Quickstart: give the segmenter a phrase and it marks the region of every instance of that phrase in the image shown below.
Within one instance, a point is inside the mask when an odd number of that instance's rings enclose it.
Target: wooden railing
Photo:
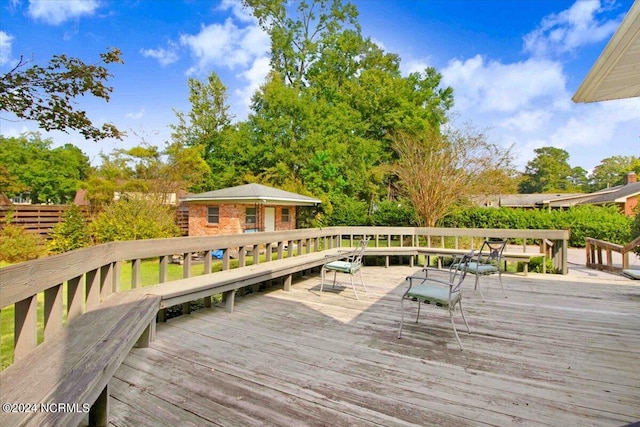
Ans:
[[[585,238],[586,260],[586,267],[606,271],[618,272],[629,268],[629,257],[634,248],[640,245],[640,236],[631,242],[625,245],[621,245],[591,238]],[[613,253],[618,253],[621,257],[621,266],[614,265]],[[605,256],[603,258],[603,251]]]
[[[375,246],[425,246],[438,245],[456,248],[463,247],[461,240],[473,247],[475,239],[491,237],[523,240],[523,251],[526,251],[526,242],[533,239],[543,242],[554,242],[552,257],[556,267],[562,274],[567,274],[567,244],[570,232],[562,230],[451,229],[450,229],[443,228],[385,227],[333,227],[321,229],[312,229],[203,237],[189,237],[119,242],[109,243],[10,266],[0,269],[0,311],[14,304],[15,312],[14,359],[19,359],[37,347],[38,295],[43,293],[44,307],[44,341],[63,329],[63,284],[66,284],[66,323],[95,307],[112,293],[120,291],[122,263],[132,263],[131,287],[140,287],[140,268],[142,259],[158,258],[159,267],[158,283],[168,282],[168,265],[172,256],[178,254],[183,255],[183,277],[190,277],[193,254],[218,250],[223,251],[222,270],[230,269],[230,253],[237,250],[239,267],[247,266],[247,254],[262,246],[267,253],[277,252],[279,258],[313,252],[342,246],[344,240],[354,247],[355,240],[365,235],[370,236]],[[204,256],[204,274],[212,272],[211,256]],[[260,263],[260,258],[254,255],[252,263]]]

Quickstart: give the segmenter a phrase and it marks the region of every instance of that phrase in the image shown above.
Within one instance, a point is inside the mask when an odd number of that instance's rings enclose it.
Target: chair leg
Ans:
[[[463,348],[463,347],[456,328],[455,325],[455,323],[453,319],[453,312],[452,308],[449,308],[450,319],[454,334],[462,352]]]
[[[476,274],[476,283],[475,290],[476,288],[479,292],[481,296],[483,302],[485,302],[485,299],[483,294],[482,291],[481,287],[479,285],[479,275]]]
[[[361,282],[365,292],[367,292],[367,289],[362,276],[362,269],[360,269],[359,272]]]
[[[498,272],[499,277],[499,281],[505,298],[509,298],[508,297],[506,293],[505,288],[504,288],[501,276],[501,271]]]
[[[422,301],[418,300],[418,308],[417,315],[415,323],[418,323],[420,311],[421,306],[421,302]]]
[[[404,297],[402,297],[401,300],[401,319],[400,328],[398,334],[398,340],[399,338],[400,340],[403,327],[404,319]]]
[[[334,276],[333,283],[332,287],[335,288],[336,280],[337,272],[338,271],[334,270]]]
[[[320,295],[318,296],[321,296],[323,288],[326,272],[326,270],[323,265],[323,267],[321,269],[321,280]]]
[[[359,300],[359,298],[355,287],[353,278],[353,274],[349,274],[350,276],[351,285],[355,295],[356,299]]]
[[[458,302],[462,316],[464,322],[467,328],[469,334],[470,333],[471,333],[470,327],[467,321],[462,305],[462,298],[460,298]]]

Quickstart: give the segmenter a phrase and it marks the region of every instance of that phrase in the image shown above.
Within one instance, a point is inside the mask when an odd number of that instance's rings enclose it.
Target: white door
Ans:
[[[275,231],[275,208],[273,207],[265,207],[265,214],[264,221],[265,231],[269,232],[270,231]]]

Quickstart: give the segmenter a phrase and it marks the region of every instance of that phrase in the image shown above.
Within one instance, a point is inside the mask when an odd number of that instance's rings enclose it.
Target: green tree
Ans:
[[[205,82],[192,78],[188,79],[189,93],[189,100],[191,104],[191,110],[187,113],[174,110],[178,120],[178,124],[172,125],[172,151],[176,151],[179,145],[185,148],[190,148],[193,153],[199,151],[213,173],[218,173],[226,169],[228,162],[227,140],[232,130],[231,121],[233,117],[229,112],[226,93],[227,89],[220,80],[216,73],[212,72]]]
[[[633,171],[640,175],[640,158],[635,156],[613,156],[603,159],[594,169],[589,178],[589,187],[591,191],[595,191],[623,184],[623,180],[626,173]]]
[[[32,65],[25,69],[31,62],[21,57],[14,68],[0,77],[0,111],[11,112],[21,119],[35,120],[43,130],[77,130],[87,139],[121,138],[124,134],[112,124],[106,123],[99,128],[95,127],[84,111],[74,108],[74,99],[87,93],[108,102],[112,88],[105,84],[111,75],[105,65],[116,63],[123,63],[119,49],[112,49],[100,55],[100,62],[96,64],[87,64],[79,59],[61,55],[54,55],[47,66]]]
[[[181,232],[175,222],[175,213],[172,207],[164,204],[155,197],[144,195],[129,195],[109,205],[91,224],[90,229],[93,237],[99,243],[118,241],[178,237]]]
[[[62,221],[54,226],[50,234],[50,239],[48,242],[49,249],[54,253],[61,253],[88,246],[92,243],[88,224],[84,215],[79,206],[71,203],[62,216]]]
[[[5,187],[4,191],[10,197],[22,192],[28,192],[33,203],[59,203],[63,204],[72,201],[81,182],[86,179],[90,171],[90,166],[88,158],[80,149],[70,144],[53,148],[51,139],[42,139],[38,133],[30,133],[17,138],[6,138],[0,135],[0,164],[6,169],[6,174],[13,184]]]
[[[578,191],[579,187],[572,182],[572,177],[575,177],[577,182],[581,181],[581,171],[572,169],[568,162],[569,158],[569,153],[565,150],[553,147],[543,147],[534,150],[535,158],[528,162],[519,189],[521,193],[536,193],[565,192]]]
[[[200,188],[210,171],[201,154],[201,146],[185,147],[179,143],[168,143],[163,151],[155,146],[144,143],[129,149],[117,149],[108,155],[101,154],[102,162],[85,186],[88,191],[88,197],[92,205],[103,206],[109,203],[114,197],[114,193],[146,193],[153,194],[160,199],[168,202],[171,195],[183,189]]]
[[[329,209],[346,196],[365,203],[369,211],[379,199],[387,198],[388,182],[392,180],[388,166],[395,156],[388,136],[398,131],[417,132],[439,128],[446,120],[446,113],[453,103],[452,89],[440,87],[441,77],[433,68],[403,78],[400,71],[400,57],[384,51],[369,39],[361,35],[355,6],[336,0],[301,1],[292,7],[282,0],[244,2],[251,6],[262,27],[271,35],[272,72],[267,81],[254,96],[248,123],[248,139],[242,140],[242,154],[238,147],[230,147],[230,152],[239,153],[228,160],[229,167],[246,170],[249,178],[288,188],[300,188],[302,193],[311,191],[323,201],[322,209]],[[319,184],[327,173],[341,178],[340,191]],[[236,159],[242,159],[242,167]]]

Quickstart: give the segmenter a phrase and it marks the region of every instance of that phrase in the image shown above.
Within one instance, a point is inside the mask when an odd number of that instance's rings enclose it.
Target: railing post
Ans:
[[[110,262],[109,264],[105,265],[100,268],[100,300],[102,301],[109,297],[113,292],[113,266]]]
[[[100,283],[99,270],[95,269],[90,271],[85,274],[85,286],[86,308],[88,310],[92,309],[97,306],[100,302]]]
[[[165,256],[160,256],[159,261],[159,283],[163,283],[167,281],[168,279],[168,273],[169,255],[163,255]]]
[[[83,295],[82,288],[80,284],[82,276],[73,278],[67,281],[67,323],[83,314],[83,301],[82,299]]]
[[[239,262],[239,267],[243,267],[246,266],[246,248],[243,246],[239,248],[239,252],[238,256]]]
[[[44,339],[46,340],[62,329],[63,325],[63,305],[62,298],[63,288],[61,284],[57,285],[44,291]]]
[[[120,292],[121,288],[121,265],[122,265],[121,261],[117,261],[113,263],[113,285],[112,283],[113,288],[112,289],[114,293],[119,292]]]
[[[131,289],[134,289],[138,287],[140,283],[140,275],[141,259],[133,259],[135,260],[131,260],[132,272],[131,285]]]
[[[14,345],[14,359],[16,360],[26,355],[37,346],[37,294],[15,303],[14,321],[15,326]]]
[[[191,276],[192,258],[192,254],[193,253],[189,252],[183,254],[183,278],[187,278]]]

